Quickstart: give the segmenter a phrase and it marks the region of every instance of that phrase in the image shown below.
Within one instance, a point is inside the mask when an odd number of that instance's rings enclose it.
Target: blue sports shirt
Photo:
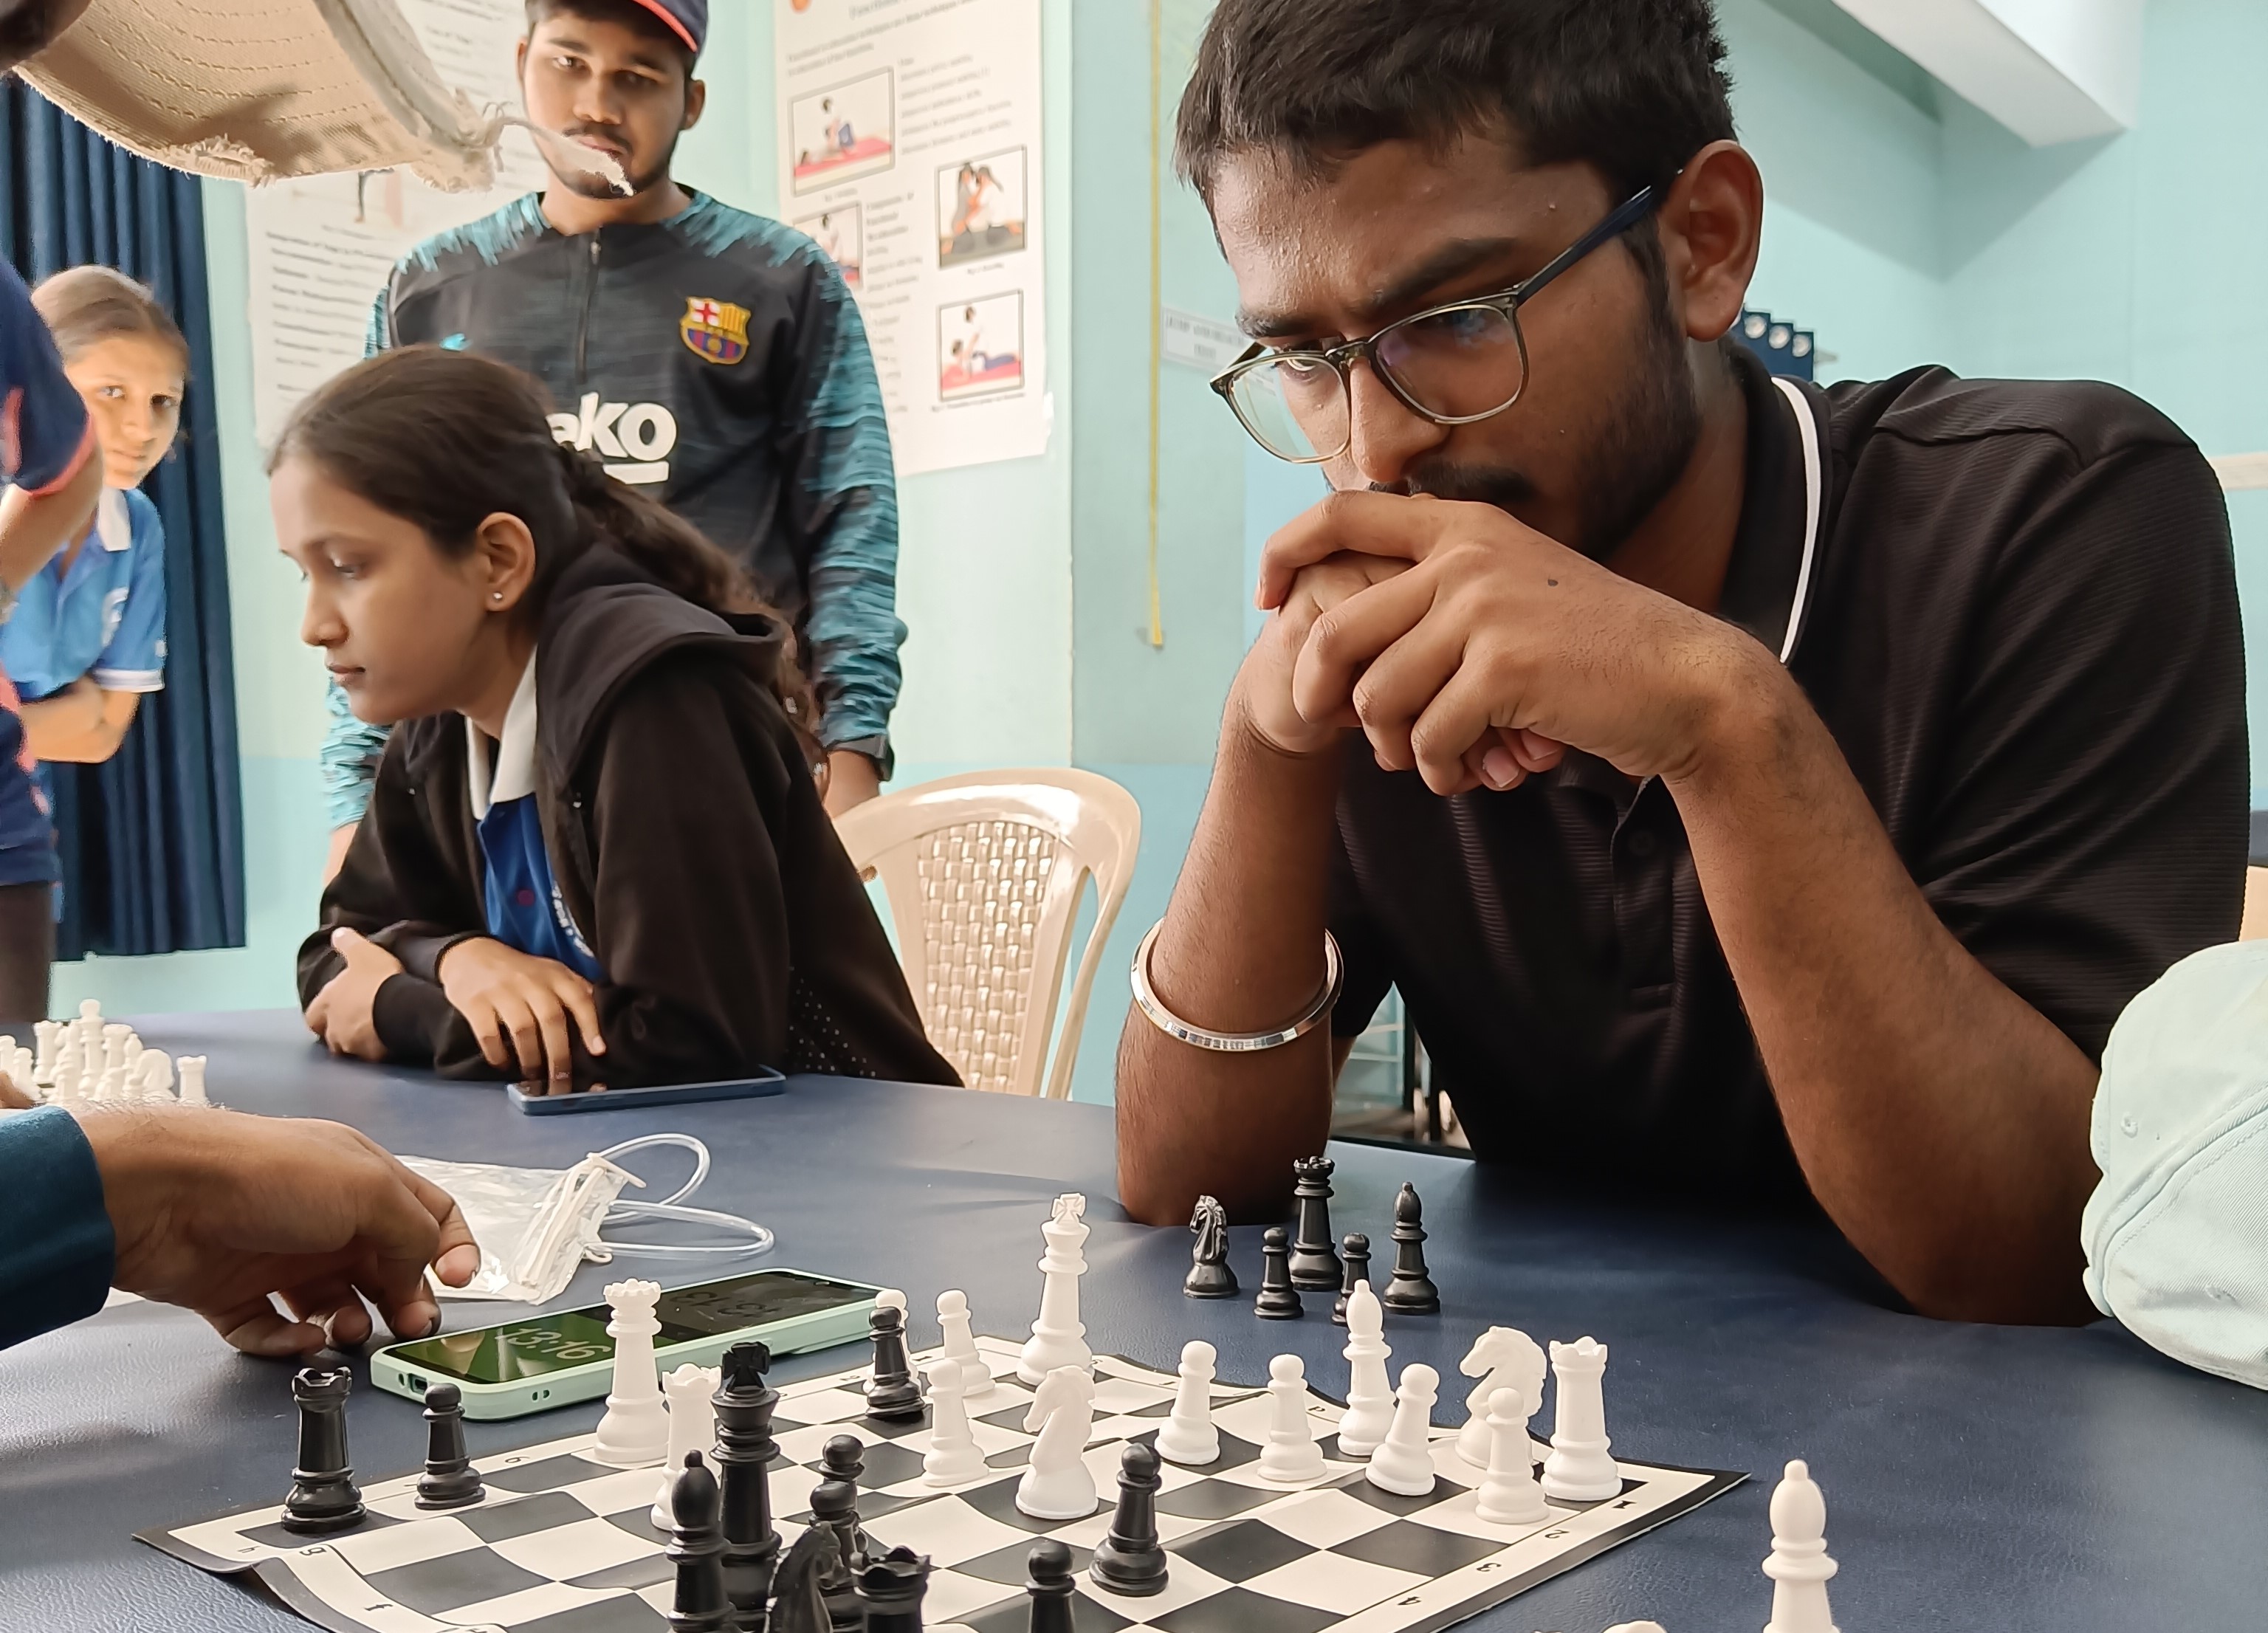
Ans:
[[[51,493],[76,477],[94,449],[93,428],[81,398],[65,376],[48,328],[31,304],[29,291],[12,268],[0,262],[0,481],[20,486],[34,495]],[[55,881],[60,877],[52,828],[25,761],[23,724],[12,708],[0,705],[0,886]]]
[[[61,551],[24,587],[13,613],[0,631],[0,663],[26,701],[43,700],[89,674],[106,691],[151,693],[164,688],[166,602],[163,525],[154,504],[138,490],[105,489],[94,527],[66,569]]]

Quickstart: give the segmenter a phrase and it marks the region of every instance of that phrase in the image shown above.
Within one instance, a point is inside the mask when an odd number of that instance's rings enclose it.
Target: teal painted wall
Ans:
[[[1168,364],[1160,372],[1158,560],[1164,645],[1150,644],[1148,571],[1149,48],[1145,7],[1122,0],[1043,0],[1052,438],[1044,456],[910,479],[903,484],[900,610],[909,624],[906,697],[895,722],[902,783],[979,767],[1078,762],[1117,778],[1142,800],[1145,826],[1138,872],[1097,986],[1075,1080],[1079,1099],[1107,1100],[1132,944],[1161,910],[1201,805],[1221,699],[1257,622],[1248,595],[1260,542],[1317,492],[1317,478],[1252,450],[1196,372]],[[1833,377],[1872,378],[1933,360],[1973,373],[2101,376],[2150,394],[2216,452],[2268,448],[2268,406],[2247,379],[2268,342],[2268,317],[2249,291],[2267,257],[2268,221],[2226,195],[2268,146],[2268,109],[2252,87],[2268,55],[2268,11],[2240,0],[2153,0],[2142,129],[2118,140],[2031,152],[1889,52],[1853,48],[1843,17],[1822,0],[1721,0],[1742,130],[1765,173],[1770,209],[1753,300],[1816,327]],[[225,324],[217,342],[238,641],[254,944],[239,952],[86,963],[58,969],[58,1004],[92,994],[119,1009],[231,1007],[289,1002],[291,953],[313,917],[321,822],[312,756],[321,731],[320,668],[296,641],[297,580],[274,555],[250,425],[247,347]],[[718,7],[708,116],[682,148],[682,174],[733,202],[768,210],[775,200],[770,7]],[[1233,290],[1197,202],[1167,177],[1161,259],[1166,304],[1221,320],[1233,312]],[[238,195],[210,186],[216,312],[240,312],[245,291]],[[1165,133],[1207,4],[1165,0]],[[2247,600],[2268,596],[2268,494],[2234,503]]]

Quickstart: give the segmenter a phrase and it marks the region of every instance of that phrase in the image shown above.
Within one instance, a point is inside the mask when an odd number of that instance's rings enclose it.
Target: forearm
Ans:
[[[841,497],[833,509],[827,529],[814,551],[809,577],[811,606],[804,633],[810,649],[807,663],[823,708],[817,734],[829,749],[885,737],[902,681],[899,651],[908,631],[895,613],[896,526],[895,496],[886,490],[863,490]]]
[[[18,592],[92,517],[103,486],[103,465],[99,451],[91,452],[76,474],[61,487],[37,496],[18,488],[11,488],[0,500],[0,584]]]
[[[66,763],[100,763],[112,758],[118,751],[135,713],[133,694],[121,694],[127,701],[123,710],[112,706],[113,694],[102,693],[91,709],[70,695],[22,705],[21,712],[32,753],[41,761]]]
[[[1952,1319],[2047,1321],[2083,1319],[2078,1217],[2095,1178],[2086,1140],[2095,1069],[2070,1039],[1984,968],[1945,927],[1905,869],[1837,747],[1791,679],[1760,650],[1736,674],[1710,744],[1672,783],[1714,928],[1737,984],[1797,1158],[1817,1198],[1849,1239],[1920,1310]]]
[[[1314,1000],[1323,977],[1326,888],[1340,764],[1336,751],[1306,759],[1285,754],[1243,729],[1234,701],[1223,726],[1211,789],[1150,960],[1152,985],[1163,1006],[1194,1025],[1222,1032],[1259,1031],[1285,1025]],[[1233,1214],[1248,1217],[1279,1202],[1291,1183],[1290,1162],[1320,1150],[1329,1132],[1331,1060],[1327,1026],[1278,1048],[1240,1055],[1204,1050],[1168,1037],[1132,1008],[1128,1011],[1116,1071],[1120,1200],[1134,1217],[1158,1225],[1186,1219],[1198,1194],[1217,1195]]]

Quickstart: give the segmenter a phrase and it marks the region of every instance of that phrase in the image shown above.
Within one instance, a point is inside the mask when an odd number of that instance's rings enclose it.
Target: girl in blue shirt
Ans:
[[[101,762],[116,754],[143,695],[163,688],[166,608],[163,528],[156,508],[138,488],[176,440],[188,369],[188,344],[171,316],[145,287],[111,268],[87,265],[54,275],[33,291],[33,304],[55,337],[66,375],[85,402],[103,454],[106,486],[92,524],[27,583],[0,635],[0,663],[24,698],[21,711],[32,753],[40,761]]]

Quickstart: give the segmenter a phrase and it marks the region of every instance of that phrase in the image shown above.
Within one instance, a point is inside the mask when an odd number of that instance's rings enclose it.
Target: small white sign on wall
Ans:
[[[1214,376],[1232,364],[1251,345],[1248,338],[1232,326],[1171,307],[1162,308],[1162,349],[1165,359]]]

